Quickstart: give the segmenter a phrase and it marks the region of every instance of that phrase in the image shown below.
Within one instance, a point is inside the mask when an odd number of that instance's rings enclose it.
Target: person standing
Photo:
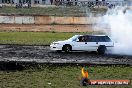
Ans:
[[[51,6],[53,4],[53,0],[50,0]]]

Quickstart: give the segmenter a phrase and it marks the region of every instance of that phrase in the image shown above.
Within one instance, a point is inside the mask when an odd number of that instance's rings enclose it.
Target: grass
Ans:
[[[81,66],[52,66],[47,65],[43,66],[38,69],[34,68],[30,69],[26,69],[22,71],[4,71],[0,71],[0,87],[3,88],[84,88],[86,87],[81,87],[79,84],[81,77]],[[132,79],[132,67],[124,66],[120,65],[122,66],[89,66],[91,67],[86,66],[86,68],[89,72],[89,78],[92,79]],[[104,86],[88,86],[88,88],[132,88],[132,85],[116,85],[108,86],[102,85]]]
[[[63,16],[88,16],[90,12],[99,13],[99,14],[104,13],[108,10],[105,8],[91,8],[91,9],[87,7],[39,7],[25,8],[20,8],[16,9],[15,7],[8,7],[4,6],[6,7],[0,8],[0,14],[14,14],[29,15],[48,15]]]
[[[64,33],[48,32],[0,32],[0,44],[13,44],[28,45],[49,45],[51,42],[60,40],[64,40],[69,38],[76,34],[91,34],[89,33]]]

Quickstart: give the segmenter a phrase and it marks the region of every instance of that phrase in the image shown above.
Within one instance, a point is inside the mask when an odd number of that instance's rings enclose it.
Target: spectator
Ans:
[[[55,5],[58,6],[60,5],[60,0],[55,0]]]
[[[27,2],[26,4],[25,2],[22,6],[22,7],[27,8],[28,6]]]
[[[29,1],[28,3],[28,8],[32,7],[31,6],[31,3]]]
[[[0,8],[4,7],[2,6],[4,5],[0,4]]]
[[[21,2],[19,5],[20,8],[23,8],[23,4]]]
[[[19,7],[17,3],[16,4],[16,8],[18,8]]]
[[[53,0],[50,0],[52,6],[53,3]]]
[[[46,4],[46,0],[43,0],[43,4]]]

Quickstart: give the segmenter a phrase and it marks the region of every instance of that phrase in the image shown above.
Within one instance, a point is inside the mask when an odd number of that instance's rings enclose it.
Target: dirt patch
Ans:
[[[33,25],[28,25],[22,24],[24,25],[14,24],[0,24],[0,30],[3,31],[29,31],[40,32],[38,31],[46,32],[50,32],[48,31],[53,32],[53,31],[56,32],[91,32],[95,30],[92,29],[92,25],[39,25],[31,24]]]

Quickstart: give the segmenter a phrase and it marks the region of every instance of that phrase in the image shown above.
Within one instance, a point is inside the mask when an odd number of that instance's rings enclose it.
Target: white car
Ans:
[[[104,54],[106,51],[107,50],[111,49],[114,45],[114,41],[113,43],[112,41],[108,36],[104,35],[76,35],[67,40],[61,41],[59,41],[51,43],[50,48],[52,51],[56,51],[59,52],[64,51],[64,52],[79,51],[96,51],[101,54]]]

